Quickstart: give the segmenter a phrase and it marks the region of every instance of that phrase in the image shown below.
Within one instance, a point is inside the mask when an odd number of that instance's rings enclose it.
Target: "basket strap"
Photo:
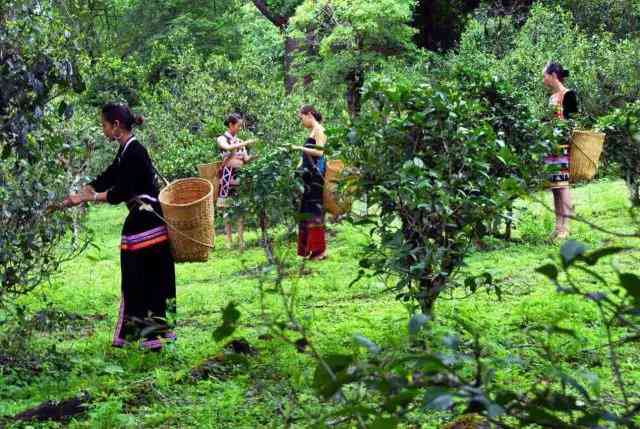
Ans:
[[[152,213],[166,224],[170,228],[183,237],[199,245],[212,249],[216,248],[214,245],[202,242],[191,237],[173,225],[162,216],[153,209],[153,207],[148,204],[143,203],[140,198],[136,197],[136,201],[140,204],[140,209],[148,211]]]
[[[579,150],[584,156],[587,159],[597,168],[597,162],[590,158],[589,155],[584,152],[579,146],[574,144],[573,146],[572,144],[572,151],[574,147],[575,148]]]
[[[153,168],[157,176],[161,178],[164,182],[165,184],[165,186],[169,186],[170,182],[163,176],[155,166],[152,162],[152,164]]]

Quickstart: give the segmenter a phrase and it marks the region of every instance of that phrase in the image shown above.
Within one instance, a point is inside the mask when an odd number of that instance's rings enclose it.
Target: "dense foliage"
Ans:
[[[598,124],[608,135],[608,151],[611,155],[613,161],[617,164],[621,176],[625,181],[629,189],[631,202],[635,206],[640,206],[640,102],[636,101],[601,118]]]
[[[47,212],[47,207],[67,191],[75,178],[74,172],[82,174],[83,152],[79,142],[68,140],[59,127],[59,122],[73,115],[73,109],[59,97],[69,91],[83,89],[73,57],[66,56],[64,39],[66,28],[55,21],[52,9],[44,8],[33,14],[28,13],[29,2],[14,1],[3,4],[0,9],[0,60],[1,64],[0,125],[0,200],[2,208],[0,236],[0,304],[8,296],[26,293],[48,278],[66,255],[58,246],[71,222],[70,216],[54,215]],[[52,105],[54,98],[58,104]]]
[[[544,129],[509,93],[510,87],[488,75],[462,70],[459,77],[466,83],[461,87],[455,81],[436,84],[411,80],[393,82],[385,78],[371,81],[365,92],[365,99],[373,105],[356,123],[355,130],[351,131],[350,162],[360,170],[362,179],[361,188],[367,190],[368,201],[380,209],[368,221],[376,225],[374,230],[381,240],[371,242],[371,256],[360,263],[365,268],[372,268],[378,274],[396,274],[400,279],[395,288],[402,298],[417,300],[425,313],[430,313],[437,297],[449,284],[475,240],[491,233],[491,221],[508,208],[512,200],[521,194],[534,189],[542,166],[542,155],[551,151],[551,142],[542,138]]]

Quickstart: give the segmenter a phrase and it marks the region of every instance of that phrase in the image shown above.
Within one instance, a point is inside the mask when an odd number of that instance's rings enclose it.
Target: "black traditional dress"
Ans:
[[[90,184],[98,192],[107,192],[107,199],[110,204],[126,203],[129,211],[122,230],[121,253],[121,282],[122,296],[119,316],[113,340],[113,346],[121,347],[133,341],[140,340],[143,347],[150,349],[160,349],[166,341],[175,340],[176,336],[172,329],[176,305],[175,300],[176,294],[174,261],[171,253],[167,228],[161,219],[150,211],[143,209],[143,205],[150,207],[158,214],[163,214],[157,198],[159,193],[156,183],[156,172],[146,149],[136,138],[132,138],[120,147],[113,163]]]
[[[318,256],[324,253],[326,249],[326,233],[324,223],[324,218],[325,214],[323,201],[324,175],[326,168],[326,163],[324,155],[319,157],[314,157],[303,152],[302,157],[302,178],[304,185],[304,191],[300,207],[300,218],[298,240],[298,255],[304,257],[313,257]],[[310,148],[316,148],[316,140],[310,137],[305,143],[303,147]]]

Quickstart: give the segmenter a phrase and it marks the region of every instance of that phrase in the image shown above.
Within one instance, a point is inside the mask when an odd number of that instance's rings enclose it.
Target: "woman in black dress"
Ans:
[[[106,138],[119,142],[119,148],[113,163],[91,183],[83,188],[80,193],[71,195],[65,199],[64,206],[69,207],[88,202],[118,204],[125,203],[130,211],[122,229],[121,254],[121,284],[122,296],[119,315],[112,346],[121,347],[139,339],[143,348],[160,350],[165,342],[175,340],[176,336],[171,328],[175,317],[176,295],[174,262],[171,255],[167,227],[150,209],[161,215],[161,208],[157,199],[159,192],[156,182],[156,171],[146,149],[132,133],[133,125],[142,125],[143,119],[133,115],[129,107],[123,104],[106,104],[102,110],[102,127]]]
[[[569,221],[573,211],[570,189],[570,179],[569,168],[570,158],[569,145],[562,147],[562,153],[555,155],[551,155],[545,158],[545,163],[555,170],[549,178],[554,199],[554,204],[556,219],[556,224],[552,239],[566,239],[569,235]],[[548,104],[554,109],[555,116],[561,120],[566,120],[578,112],[578,100],[575,92],[565,87],[564,83],[570,72],[557,63],[549,63],[545,68],[543,76],[543,83],[552,93]]]
[[[304,184],[304,191],[300,207],[300,213],[301,219],[299,224],[298,245],[298,256],[315,260],[321,260],[326,258],[326,234],[324,222],[325,214],[323,200],[324,178],[326,167],[326,162],[323,149],[326,142],[326,138],[322,124],[322,115],[312,106],[304,106],[299,113],[303,126],[312,131],[303,146],[293,146],[293,148],[302,151],[302,177]]]

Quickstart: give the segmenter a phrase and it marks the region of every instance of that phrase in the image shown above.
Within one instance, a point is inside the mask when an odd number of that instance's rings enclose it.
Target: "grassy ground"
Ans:
[[[95,230],[97,246],[64,266],[51,282],[25,302],[34,310],[61,318],[36,336],[35,345],[41,351],[55,345],[60,362],[47,364],[30,376],[0,375],[0,416],[10,416],[47,400],[69,398],[86,391],[92,398],[91,411],[68,424],[74,428],[159,427],[235,428],[311,426],[310,416],[319,415],[330,406],[317,399],[311,387],[314,366],[309,358],[277,339],[260,339],[260,290],[255,270],[266,262],[261,248],[253,247],[242,255],[235,251],[216,250],[208,263],[177,266],[179,343],[159,354],[110,348],[119,300],[119,231],[126,211],[122,208],[99,208],[90,213],[90,226]],[[604,345],[604,329],[596,322],[597,310],[592,304],[557,294],[551,284],[533,271],[557,256],[559,247],[544,242],[553,225],[553,216],[539,204],[531,201],[519,204],[516,242],[489,242],[487,247],[468,258],[467,273],[490,272],[503,288],[503,300],[484,292],[463,300],[446,294],[437,306],[437,329],[443,332],[453,328],[453,316],[464,316],[480,328],[488,359],[498,364],[497,381],[519,390],[548,367],[548,362],[532,353],[524,329],[557,321],[577,332],[577,339],[562,337],[551,340],[563,351],[557,358],[571,370],[597,373],[603,391],[613,391]],[[323,352],[354,350],[353,333],[363,333],[382,346],[401,345],[406,341],[407,309],[386,292],[382,282],[369,280],[348,287],[357,274],[359,246],[367,242],[367,232],[345,224],[332,227],[335,233],[330,240],[330,259],[308,265],[305,271],[287,280],[287,286],[298,288],[297,314],[312,333],[311,339]],[[577,189],[574,197],[579,214],[604,227],[622,231],[632,230],[626,192],[621,182],[601,182]],[[225,343],[216,343],[211,335],[221,318],[221,308],[233,300],[242,312],[242,327],[235,337],[245,337],[259,352],[246,366],[218,365],[209,360],[219,355]],[[573,236],[593,247],[623,242],[576,223]],[[416,415],[411,427],[438,428],[447,416],[440,414]],[[640,363],[632,349],[622,355],[622,366],[640,382]],[[638,251],[615,257],[615,263],[626,271],[637,272]],[[613,264],[602,263],[598,271],[610,279],[614,274]],[[269,307],[279,312],[278,297],[268,297]],[[519,364],[504,365],[514,354],[519,357]]]

